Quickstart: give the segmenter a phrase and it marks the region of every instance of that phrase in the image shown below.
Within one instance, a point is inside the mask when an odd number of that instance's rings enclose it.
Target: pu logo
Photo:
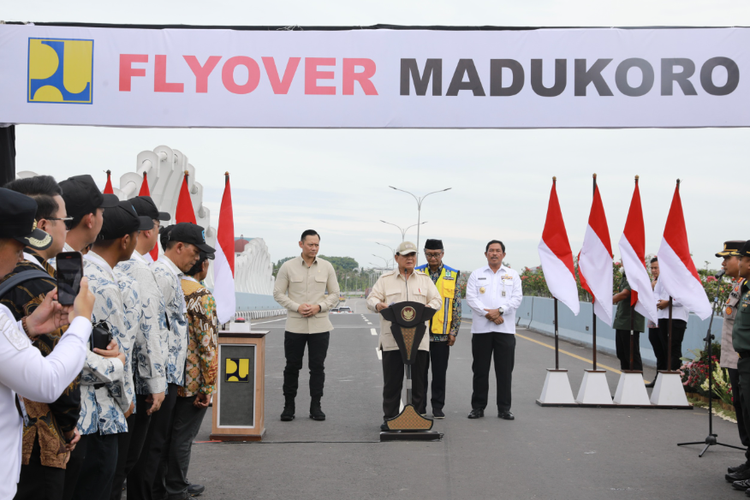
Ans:
[[[93,97],[93,40],[48,39],[40,38],[29,38],[28,68],[28,102],[59,103],[91,104]]]
[[[249,359],[227,358],[225,366],[225,378],[226,382],[249,382]]]

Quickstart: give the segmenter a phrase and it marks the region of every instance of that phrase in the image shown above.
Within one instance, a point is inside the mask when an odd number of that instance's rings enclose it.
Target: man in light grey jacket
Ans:
[[[273,295],[275,300],[288,310],[284,343],[286,366],[284,370],[283,392],[285,399],[285,405],[280,418],[283,422],[295,419],[295,399],[298,387],[299,372],[302,367],[305,346],[308,345],[308,361],[310,372],[310,418],[323,421],[326,417],[321,408],[321,401],[325,379],[324,366],[332,325],[328,317],[328,311],[338,304],[340,291],[334,267],[327,261],[316,257],[319,250],[320,237],[316,231],[309,229],[302,233],[299,245],[302,250],[301,255],[284,263],[279,270],[276,280]]]

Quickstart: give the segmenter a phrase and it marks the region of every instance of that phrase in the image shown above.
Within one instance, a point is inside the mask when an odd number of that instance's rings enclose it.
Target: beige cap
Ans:
[[[396,249],[396,255],[403,255],[417,252],[417,248],[414,243],[407,241],[403,241]]]

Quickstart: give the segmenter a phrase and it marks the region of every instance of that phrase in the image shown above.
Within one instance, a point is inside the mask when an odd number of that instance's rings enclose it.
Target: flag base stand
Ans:
[[[568,370],[564,369],[554,369],[548,368],[544,384],[540,398],[536,401],[539,406],[579,406],[575,401],[570,384],[568,376]]]
[[[630,371],[628,370],[621,373],[614,399],[615,405],[642,406],[648,407],[652,406],[644,383],[642,371]]]
[[[681,379],[680,373],[675,371],[659,371],[653,391],[650,400],[653,405],[662,406],[692,408],[687,399]]]
[[[584,406],[609,406],[613,405],[612,398],[606,378],[606,372],[603,370],[584,370],[584,376],[578,394],[576,398],[576,402]]]
[[[431,430],[433,424],[433,420],[421,416],[416,410],[412,404],[406,404],[399,415],[385,421],[389,430],[380,432],[380,441],[399,441],[401,440],[438,441],[442,438],[443,434]]]

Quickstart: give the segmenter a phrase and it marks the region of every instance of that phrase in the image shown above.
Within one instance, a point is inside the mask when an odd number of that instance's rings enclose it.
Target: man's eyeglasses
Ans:
[[[429,259],[434,258],[439,258],[444,253],[440,252],[432,253],[425,252],[426,259],[427,258]]]
[[[67,217],[59,218],[47,217],[49,218],[45,218],[45,220],[54,221],[71,221],[75,218],[73,217]]]

